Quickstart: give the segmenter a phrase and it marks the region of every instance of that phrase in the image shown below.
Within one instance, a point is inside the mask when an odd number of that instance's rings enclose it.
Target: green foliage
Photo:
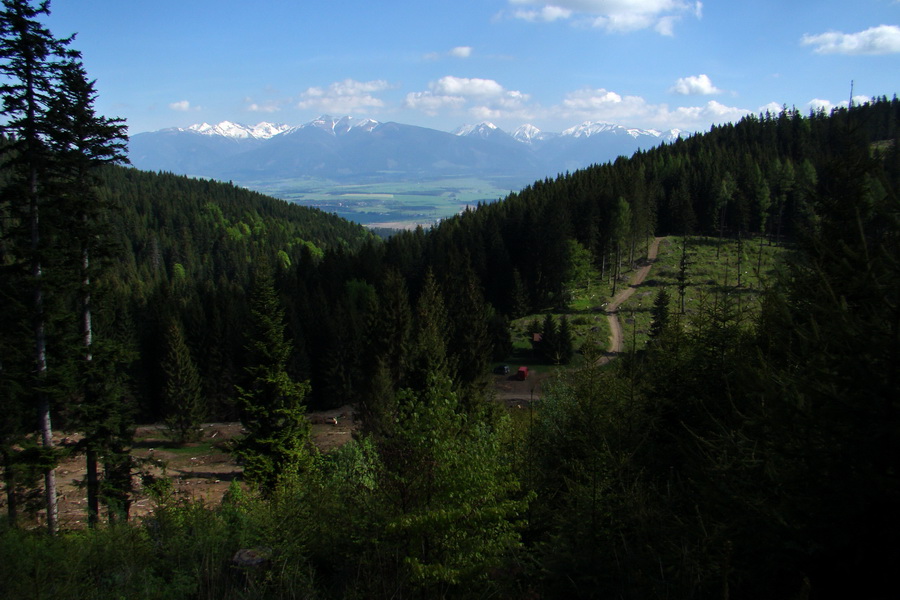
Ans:
[[[534,538],[543,591],[551,596],[685,597],[725,595],[729,597],[876,596],[890,583],[886,574],[897,553],[887,541],[900,527],[892,506],[900,492],[896,477],[897,379],[887,364],[896,354],[896,300],[898,293],[896,197],[897,178],[868,156],[864,143],[843,136],[834,163],[819,180],[818,225],[797,253],[785,255],[789,267],[766,294],[758,322],[748,320],[746,289],[729,285],[697,296],[686,327],[664,328],[648,352],[603,374],[591,367],[545,389],[528,451],[536,463],[530,474],[539,499],[533,504],[528,536]],[[655,313],[668,304],[659,295]]]
[[[197,586],[191,569],[182,564],[180,572],[165,568],[160,558],[165,553],[155,546],[145,530],[130,526],[70,533],[57,537],[42,536],[32,532],[10,529],[0,526],[0,587],[9,597],[26,598],[69,598],[73,600],[117,600],[124,597],[145,600],[176,600],[195,593]]]
[[[253,381],[245,388],[239,388],[238,405],[242,422],[248,433],[235,444],[234,453],[244,464],[244,477],[267,495],[274,490],[279,478],[290,477],[309,468],[312,461],[309,424],[305,416],[305,398],[310,390],[308,384],[294,381],[285,370],[292,350],[284,335],[284,314],[275,292],[270,267],[266,264],[259,264],[256,270],[256,280],[251,303],[252,327],[247,349],[250,358],[247,370]]]
[[[166,334],[166,350],[162,365],[162,370],[165,380],[163,392],[165,416],[164,421],[174,440],[179,443],[194,441],[197,437],[204,414],[204,405],[202,401],[199,375],[189,349],[185,341],[180,324],[173,320],[168,323]]]
[[[665,330],[669,322],[669,312],[670,298],[668,293],[664,287],[656,293],[652,309],[652,320],[650,326],[649,337],[654,340],[659,338]]]
[[[429,596],[452,590],[472,590],[519,545],[514,521],[525,505],[514,497],[518,485],[502,455],[502,433],[507,425],[506,419],[490,423],[463,415],[447,380],[436,376],[424,392],[402,391],[397,398],[397,429],[392,437],[375,440],[381,463],[377,466],[377,500],[384,514],[379,524],[381,544],[373,550],[372,560],[391,569],[384,576],[394,579],[393,583]]]
[[[123,331],[114,345],[99,344],[83,382],[58,369],[53,379],[71,422],[81,425],[92,447],[105,452],[109,502],[127,506],[128,448],[130,421],[126,369],[132,344],[140,351],[135,369],[143,414],[152,418],[161,398],[177,435],[187,438],[208,408],[227,414],[234,389],[247,436],[236,445],[251,492],[235,483],[220,508],[177,499],[171,481],[146,482],[158,506],[143,522],[51,538],[0,528],[0,586],[18,597],[153,598],[544,596],[549,597],[875,597],[892,584],[900,486],[897,481],[898,190],[897,99],[805,118],[794,112],[745,120],[613,163],[541,181],[503,200],[377,243],[355,226],[227,185],[108,167],[101,185],[81,171],[116,158],[74,128],[63,114],[93,100],[81,66],[64,60],[36,78],[37,106],[55,118],[24,128],[21,88],[5,87],[0,208],[0,292],[8,309],[0,317],[0,388],[4,410],[0,448],[10,500],[28,502],[37,471],[52,468],[56,454],[27,441],[34,420],[28,406],[51,387],[31,379],[32,317],[24,290],[46,292],[51,357],[67,356],[68,340],[85,331],[71,321],[72,307],[87,305],[86,282],[58,284],[86,265],[72,258],[110,256],[99,280],[112,301],[96,314],[105,332]],[[506,315],[546,314],[525,333],[543,333],[549,362],[565,363],[572,354],[572,329],[598,323],[601,299],[588,298],[571,321],[564,315],[575,289],[604,297],[652,234],[716,233],[678,240],[682,252],[663,252],[654,283],[679,289],[679,322],[672,319],[664,292],[649,311],[636,293],[631,317],[658,341],[602,370],[591,337],[582,346],[587,362],[544,387],[541,401],[512,419],[485,400],[486,368],[493,349],[507,347]],[[304,405],[310,398],[324,405],[360,399],[365,423],[359,439],[324,457],[311,450]],[[771,238],[799,242],[784,276],[762,295],[775,253]],[[265,559],[259,570],[233,566],[233,553],[252,547]],[[112,250],[86,244],[96,232],[84,220],[101,222]],[[35,165],[53,166],[51,177],[30,188]],[[42,37],[53,63],[66,44]],[[45,228],[35,240],[27,234],[39,211]],[[35,265],[53,273],[37,288]],[[82,114],[81,124],[117,126]],[[6,10],[30,8],[27,3],[6,2]]]

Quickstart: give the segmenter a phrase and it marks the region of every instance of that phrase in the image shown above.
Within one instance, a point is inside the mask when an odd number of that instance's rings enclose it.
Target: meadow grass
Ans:
[[[684,292],[684,324],[690,328],[692,319],[698,317],[723,294],[729,294],[746,320],[751,320],[758,314],[762,294],[774,275],[788,248],[761,237],[739,240],[732,238],[722,239],[692,235],[687,240],[686,286]],[[683,314],[678,281],[684,238],[673,236],[664,239],[660,245],[657,259],[645,281],[619,309],[625,340],[625,351],[630,351],[632,347],[643,348],[648,338],[654,301],[659,290],[665,288],[670,297],[669,312],[672,317]]]
[[[723,239],[692,235],[687,240],[687,264],[683,323],[690,328],[692,318],[698,317],[724,293],[730,294],[745,319],[749,322],[758,314],[762,294],[787,250],[786,246],[773,244],[767,238]],[[646,279],[617,310],[623,333],[623,352],[639,351],[645,347],[649,336],[654,301],[659,290],[666,289],[670,297],[669,314],[675,319],[682,313],[678,279],[684,237],[672,236],[661,240],[657,258]],[[565,311],[551,311],[557,321],[564,315],[568,318],[576,351],[588,344],[595,345],[604,351],[608,349],[610,332],[605,310],[613,295],[612,282],[608,277],[601,279],[599,270],[591,268],[587,280],[573,283],[569,288],[571,299]],[[510,359],[528,360],[540,368],[544,361],[531,350],[531,323],[536,320],[542,324],[547,311],[524,316],[511,322],[511,331],[514,351]],[[636,270],[624,262],[623,269],[617,287],[617,292],[628,285]],[[577,353],[570,366],[583,364],[583,355]]]

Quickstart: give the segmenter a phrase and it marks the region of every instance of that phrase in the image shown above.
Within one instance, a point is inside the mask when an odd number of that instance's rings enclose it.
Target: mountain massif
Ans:
[[[322,117],[296,127],[266,123],[250,126],[226,122],[215,125],[203,124],[136,134],[130,138],[129,157],[133,165],[141,169],[207,177],[238,182],[310,177],[338,181],[411,181],[452,176],[505,177],[522,186],[533,180],[611,160],[679,138],[682,132],[674,130],[664,132],[629,128],[607,123],[587,122],[559,133],[544,132],[531,125],[524,125],[511,134],[488,122],[462,127],[451,133],[392,122],[383,123],[369,119]]]

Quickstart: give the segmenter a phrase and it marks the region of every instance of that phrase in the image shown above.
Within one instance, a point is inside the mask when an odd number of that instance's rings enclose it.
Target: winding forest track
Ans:
[[[624,341],[622,326],[618,316],[618,308],[635,293],[636,289],[643,283],[655,262],[658,252],[660,242],[665,238],[656,236],[648,248],[645,264],[635,272],[628,286],[617,294],[607,306],[606,313],[610,329],[610,340],[609,349],[606,354],[598,359],[597,364],[606,364],[617,356],[622,350]]]
[[[657,237],[649,245],[647,255],[642,261],[642,265],[632,276],[627,287],[619,291],[607,306],[605,311],[610,327],[610,342],[608,350],[602,353],[594,364],[603,365],[614,359],[622,350],[624,342],[622,328],[617,312],[619,306],[634,294],[636,290],[646,279],[656,259],[660,243],[665,237]],[[542,396],[542,383],[549,375],[545,373],[540,375],[535,374],[520,382],[514,374],[494,375],[493,388],[493,397],[504,402],[509,406],[520,408]]]

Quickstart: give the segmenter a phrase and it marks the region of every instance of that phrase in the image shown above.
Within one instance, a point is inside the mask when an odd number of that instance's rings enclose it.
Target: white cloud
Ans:
[[[449,54],[453,57],[460,58],[468,58],[471,56],[473,49],[469,46],[459,46],[450,50]]]
[[[751,111],[734,107],[730,107],[713,100],[708,102],[705,106],[697,107],[677,107],[671,114],[675,122],[709,124],[717,124],[736,121],[749,114]]]
[[[622,95],[602,88],[598,89],[585,88],[568,94],[561,104],[553,109],[554,117],[570,121],[606,121],[628,126],[648,128],[669,129],[675,128],[694,131],[707,130],[710,125],[736,121],[752,112],[749,110],[725,105],[715,101],[710,101],[705,105],[670,108],[667,104],[651,104],[641,97]]]
[[[769,113],[773,115],[777,115],[781,114],[784,108],[783,105],[773,101],[767,104],[760,107],[757,111],[761,114]]]
[[[465,104],[466,99],[458,96],[452,96],[436,95],[428,90],[423,92],[412,92],[407,94],[404,104],[405,107],[420,111],[430,116],[435,116],[442,110],[448,108],[458,109]]]
[[[474,78],[463,78],[452,76],[445,76],[429,84],[429,91],[408,93],[404,106],[434,116],[445,109],[455,112],[464,110],[479,119],[530,118],[535,114],[528,107],[530,96],[518,90],[507,90],[495,80]]]
[[[376,80],[365,82],[361,82],[349,79],[331,84],[326,88],[318,87],[311,87],[301,93],[297,107],[303,109],[314,109],[337,113],[348,113],[363,109],[370,109],[384,107],[384,102],[372,94],[388,89],[390,85],[385,80]]]
[[[722,91],[714,86],[709,77],[705,74],[701,74],[696,76],[680,77],[669,91],[676,94],[683,95],[713,95],[722,93]]]
[[[846,108],[849,106],[850,102],[846,100],[836,103],[836,104],[826,99],[814,98],[806,104],[807,108],[815,112],[822,111],[828,113],[837,108]],[[871,103],[873,99],[869,96],[855,95],[852,99],[853,104],[856,106]]]
[[[652,28],[660,34],[670,36],[674,34],[674,24],[685,14],[692,14],[698,19],[702,18],[702,2],[689,2],[685,0],[554,0],[550,2],[543,0],[507,0],[512,6],[541,7],[539,8],[517,8],[511,13],[514,18],[535,22],[540,21],[547,22],[572,19],[577,22],[586,22],[592,26],[611,32],[627,32]]]
[[[474,49],[470,46],[457,46],[446,52],[434,52],[424,55],[425,60],[438,60],[445,57],[466,59],[471,57]]]
[[[848,34],[840,32],[830,32],[814,35],[805,34],[801,40],[801,45],[814,46],[814,52],[821,54],[876,55],[900,53],[900,27],[892,25],[880,25],[861,32]]]
[[[269,104],[267,105],[261,105],[256,103],[252,103],[248,105],[247,110],[251,112],[271,113],[277,112],[281,109],[278,106]]]
[[[168,105],[170,109],[176,111],[185,112],[193,110],[196,110],[196,108],[191,106],[191,103],[187,100],[176,101]]]
[[[662,35],[670,37],[674,36],[674,24],[679,21],[681,17],[668,16],[660,18],[654,28],[656,32]]]
[[[246,106],[246,110],[250,112],[273,113],[280,111],[281,107],[281,102],[273,101],[262,104],[255,102],[249,97],[244,100]]]
[[[567,19],[571,17],[572,11],[568,9],[552,5],[548,5],[539,10],[518,10],[513,13],[515,17],[524,20],[534,22],[538,21],[551,22],[562,19]]]
[[[807,103],[807,107],[812,110],[817,112],[821,110],[822,111],[828,112],[837,107],[831,101],[823,99],[815,98]]]
[[[442,95],[477,96],[498,96],[504,93],[504,89],[498,82],[489,79],[469,78],[460,78],[452,76],[445,76],[429,86],[435,94]]]

